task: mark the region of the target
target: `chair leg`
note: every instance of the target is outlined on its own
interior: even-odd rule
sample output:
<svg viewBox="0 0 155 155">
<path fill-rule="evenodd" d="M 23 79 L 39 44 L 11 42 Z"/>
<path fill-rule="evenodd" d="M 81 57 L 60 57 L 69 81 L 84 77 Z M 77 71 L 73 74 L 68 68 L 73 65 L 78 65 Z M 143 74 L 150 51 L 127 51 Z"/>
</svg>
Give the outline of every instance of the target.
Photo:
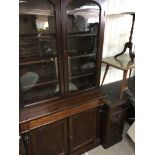
<svg viewBox="0 0 155 155">
<path fill-rule="evenodd" d="M 109 68 L 109 65 L 107 63 L 104 75 L 102 81 L 101 85 L 103 85 L 105 78 Z"/>
<path fill-rule="evenodd" d="M 123 73 L 123 78 L 121 84 L 120 98 L 121 99 L 122 99 L 123 91 L 125 87 L 127 84 L 127 76 L 128 70 L 125 70 Z"/>
</svg>

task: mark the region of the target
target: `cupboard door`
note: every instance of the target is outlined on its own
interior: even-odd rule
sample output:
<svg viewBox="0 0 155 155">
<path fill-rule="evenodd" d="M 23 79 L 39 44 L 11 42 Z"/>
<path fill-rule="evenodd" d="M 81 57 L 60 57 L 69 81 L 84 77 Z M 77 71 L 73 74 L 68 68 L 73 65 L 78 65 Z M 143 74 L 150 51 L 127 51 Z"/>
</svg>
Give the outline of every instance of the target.
<svg viewBox="0 0 155 155">
<path fill-rule="evenodd" d="M 67 124 L 66 120 L 62 120 L 57 122 L 56 122 L 30 131 L 29 141 L 27 145 L 27 154 L 30 155 L 66 155 L 68 151 L 68 141 L 67 128 Z"/>
<path fill-rule="evenodd" d="M 74 116 L 70 117 L 69 120 L 69 144 L 70 152 L 72 153 L 76 151 L 79 151 L 80 149 L 84 149 L 88 147 L 93 144 L 93 143 L 95 139 L 96 129 L 96 111 L 94 110 L 88 110 L 90 111 L 83 112 Z"/>
<path fill-rule="evenodd" d="M 101 140 L 101 133 L 102 129 L 101 126 L 102 128 L 101 123 L 102 111 L 102 107 L 98 107 L 96 111 L 96 140 L 97 144 L 100 144 Z"/>
<path fill-rule="evenodd" d="M 31 104 L 35 102 L 39 102 L 54 97 L 60 96 L 60 81 L 62 81 L 62 73 L 58 69 L 58 65 L 61 60 L 60 53 L 60 47 L 57 45 L 60 41 L 60 18 L 58 21 L 60 9 L 60 0 L 27 0 L 25 1 L 19 1 L 19 60 L 19 68 L 20 84 L 20 88 L 22 95 L 22 101 L 24 105 Z"/>
<path fill-rule="evenodd" d="M 19 139 L 19 155 L 25 155 L 25 150 L 24 143 L 21 137 Z"/>
<path fill-rule="evenodd" d="M 63 0 L 63 16 L 64 14 L 63 20 L 64 30 L 63 34 L 64 38 L 64 50 L 65 56 L 66 66 L 69 66 L 65 69 L 67 80 L 66 78 L 66 82 L 68 85 L 66 87 L 67 91 L 71 92 L 85 90 L 96 87 L 97 85 L 97 79 L 99 68 L 98 64 L 99 58 L 98 60 L 99 53 L 103 53 L 100 47 L 99 46 L 99 38 L 100 40 L 101 47 L 102 45 L 102 37 L 100 37 L 100 33 L 102 33 L 100 28 L 101 24 L 101 6 L 100 6 L 102 1 L 97 1 L 99 0 L 93 1 L 87 0 L 83 1 L 79 0 Z"/>
</svg>

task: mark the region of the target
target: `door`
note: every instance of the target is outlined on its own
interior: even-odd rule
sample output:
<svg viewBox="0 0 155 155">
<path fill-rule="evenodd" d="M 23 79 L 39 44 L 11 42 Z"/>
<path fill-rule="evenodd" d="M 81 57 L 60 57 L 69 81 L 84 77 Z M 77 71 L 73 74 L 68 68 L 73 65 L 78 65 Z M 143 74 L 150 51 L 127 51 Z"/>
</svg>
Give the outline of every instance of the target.
<svg viewBox="0 0 155 155">
<path fill-rule="evenodd" d="M 19 64 L 20 92 L 21 90 L 20 98 L 21 102 L 26 106 L 37 102 L 41 102 L 44 100 L 61 96 L 63 92 L 63 73 L 61 68 L 60 61 L 62 64 L 61 43 L 60 38 L 61 32 L 60 5 L 60 0 L 27 0 L 25 1 L 19 1 L 19 39 L 20 37 L 19 44 Z"/>
<path fill-rule="evenodd" d="M 27 155 L 66 155 L 68 151 L 68 139 L 67 124 L 66 120 L 63 120 L 56 122 L 30 131 L 29 136 L 29 141 L 26 141 Z M 25 134 L 25 138 L 28 139 L 27 137 Z"/>
<path fill-rule="evenodd" d="M 20 136 L 19 141 L 19 155 L 25 155 L 25 149 L 23 140 Z"/>
<path fill-rule="evenodd" d="M 88 147 L 94 143 L 96 135 L 96 110 L 94 109 L 92 110 L 86 111 L 79 114 L 73 116 L 69 118 L 69 143 L 70 153 L 73 153 L 80 150 L 80 149 L 84 149 Z"/>
<path fill-rule="evenodd" d="M 91 88 L 96 88 L 99 84 L 100 62 L 102 54 L 103 37 L 104 21 L 104 9 L 100 10 L 103 5 L 104 0 L 62 0 L 62 16 L 63 14 L 62 22 L 63 28 L 62 26 L 63 43 L 65 63 L 65 78 L 66 76 L 65 82 L 66 86 L 65 87 L 66 92 L 70 93 L 83 91 L 93 89 Z"/>
</svg>

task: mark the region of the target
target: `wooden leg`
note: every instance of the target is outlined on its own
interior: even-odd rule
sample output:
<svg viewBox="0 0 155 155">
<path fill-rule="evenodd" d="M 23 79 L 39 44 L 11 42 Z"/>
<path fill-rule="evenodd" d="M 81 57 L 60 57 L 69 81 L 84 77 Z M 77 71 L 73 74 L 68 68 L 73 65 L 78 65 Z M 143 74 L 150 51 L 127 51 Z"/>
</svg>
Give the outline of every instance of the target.
<svg viewBox="0 0 155 155">
<path fill-rule="evenodd" d="M 132 70 L 131 68 L 129 74 L 129 80 L 131 75 Z"/>
<path fill-rule="evenodd" d="M 130 69 L 128 82 L 128 86 L 130 83 L 130 78 L 132 70 L 133 69 Z"/>
<path fill-rule="evenodd" d="M 120 99 L 122 99 L 123 91 L 127 83 L 127 76 L 128 70 L 125 70 L 123 73 L 123 79 L 121 83 L 121 90 L 120 95 Z"/>
<path fill-rule="evenodd" d="M 103 85 L 105 78 L 109 68 L 109 65 L 107 63 L 104 75 L 102 81 L 101 85 Z"/>
</svg>

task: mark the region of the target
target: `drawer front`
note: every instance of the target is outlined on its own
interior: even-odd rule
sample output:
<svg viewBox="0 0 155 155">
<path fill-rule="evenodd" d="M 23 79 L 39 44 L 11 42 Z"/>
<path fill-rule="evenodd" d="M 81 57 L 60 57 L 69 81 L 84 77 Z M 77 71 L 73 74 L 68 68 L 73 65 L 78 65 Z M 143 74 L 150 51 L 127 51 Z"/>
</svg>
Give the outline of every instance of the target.
<svg viewBox="0 0 155 155">
<path fill-rule="evenodd" d="M 119 131 L 123 131 L 124 124 L 122 123 L 118 124 L 117 126 L 113 126 L 111 125 L 110 129 L 109 127 L 108 133 L 114 134 L 112 133 L 114 133 L 118 130 Z"/>
<path fill-rule="evenodd" d="M 59 121 L 66 118 L 79 113 L 95 108 L 98 106 L 99 102 L 98 100 L 93 100 L 95 101 L 88 102 L 75 107 L 66 109 L 55 113 L 53 114 L 44 116 L 40 118 L 35 119 L 29 122 L 20 123 L 20 127 L 22 132 L 25 132 L 30 130 L 33 129 L 49 124 L 54 122 Z"/>
<path fill-rule="evenodd" d="M 126 111 L 128 107 L 128 105 L 126 104 L 121 104 L 121 105 L 111 108 L 110 107 L 110 112 L 111 114 L 123 111 Z"/>
<path fill-rule="evenodd" d="M 118 128 L 123 128 L 124 124 L 124 122 L 114 122 L 116 123 L 110 124 L 109 128 L 111 129 Z"/>
<path fill-rule="evenodd" d="M 116 124 L 115 123 L 117 124 L 119 122 L 124 122 L 126 113 L 126 111 L 122 111 L 120 112 L 119 112 L 109 116 L 111 118 L 109 118 L 111 123 L 114 124 L 112 123 Z"/>
<path fill-rule="evenodd" d="M 113 130 L 113 132 L 109 133 L 106 138 L 106 142 L 116 142 L 116 141 L 121 139 L 122 137 L 122 135 L 123 129 L 117 129 Z"/>
<path fill-rule="evenodd" d="M 121 134 L 123 133 L 123 129 L 124 125 L 122 124 L 120 124 L 120 125 L 109 129 L 109 133 L 111 133 L 111 135 L 114 134 L 122 133 Z"/>
<path fill-rule="evenodd" d="M 108 135 L 112 135 L 120 133 L 122 134 L 123 132 L 123 123 L 122 125 L 110 128 L 109 128 L 108 132 L 107 130 Z"/>
<path fill-rule="evenodd" d="M 115 135 L 111 138 L 106 140 L 105 143 L 107 146 L 107 148 L 114 145 L 120 141 L 122 140 L 122 136 L 119 136 Z"/>
</svg>

